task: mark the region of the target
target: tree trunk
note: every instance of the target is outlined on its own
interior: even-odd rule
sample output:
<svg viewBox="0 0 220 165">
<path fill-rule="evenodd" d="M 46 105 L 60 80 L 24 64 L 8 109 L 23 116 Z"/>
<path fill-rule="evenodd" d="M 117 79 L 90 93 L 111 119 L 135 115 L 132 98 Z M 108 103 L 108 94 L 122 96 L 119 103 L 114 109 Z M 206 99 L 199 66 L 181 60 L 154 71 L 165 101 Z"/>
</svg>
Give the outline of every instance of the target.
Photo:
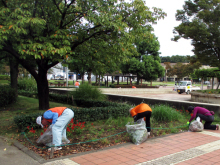
<svg viewBox="0 0 220 165">
<path fill-rule="evenodd" d="M 18 79 L 18 74 L 19 70 L 18 69 L 18 65 L 19 65 L 15 58 L 10 56 L 9 58 L 10 68 L 10 76 L 11 86 L 14 90 L 15 88 L 16 96 L 18 95 L 17 92 L 17 81 L 18 83 L 17 77 Z"/>
<path fill-rule="evenodd" d="M 137 85 L 139 85 L 140 77 L 137 73 Z"/>
<path fill-rule="evenodd" d="M 49 109 L 49 90 L 48 85 L 47 74 L 47 70 L 46 70 L 43 68 L 39 67 L 39 68 L 38 72 L 39 70 L 37 81 L 38 92 L 39 106 L 39 110 L 45 110 Z"/>
<path fill-rule="evenodd" d="M 89 71 L 88 74 L 88 81 L 90 85 L 91 83 L 91 71 Z"/>
</svg>

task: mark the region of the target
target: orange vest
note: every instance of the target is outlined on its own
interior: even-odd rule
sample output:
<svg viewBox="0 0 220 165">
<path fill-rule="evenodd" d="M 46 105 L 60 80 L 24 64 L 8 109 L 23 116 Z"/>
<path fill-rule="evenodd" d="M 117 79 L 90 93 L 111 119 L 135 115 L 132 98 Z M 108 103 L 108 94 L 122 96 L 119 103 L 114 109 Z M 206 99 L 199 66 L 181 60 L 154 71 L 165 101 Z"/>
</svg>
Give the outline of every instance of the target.
<svg viewBox="0 0 220 165">
<path fill-rule="evenodd" d="M 148 104 L 142 103 L 132 109 L 130 112 L 130 113 L 132 117 L 138 114 L 139 113 L 141 113 L 147 111 L 151 111 L 152 113 L 152 109 L 150 108 Z"/>
<path fill-rule="evenodd" d="M 79 82 L 75 82 L 75 86 L 79 86 Z"/>
<path fill-rule="evenodd" d="M 68 107 L 53 107 L 55 108 L 47 109 L 53 112 L 58 113 L 58 117 L 62 115 L 63 111 Z M 45 119 L 49 122 L 52 123 L 52 119 Z"/>
</svg>

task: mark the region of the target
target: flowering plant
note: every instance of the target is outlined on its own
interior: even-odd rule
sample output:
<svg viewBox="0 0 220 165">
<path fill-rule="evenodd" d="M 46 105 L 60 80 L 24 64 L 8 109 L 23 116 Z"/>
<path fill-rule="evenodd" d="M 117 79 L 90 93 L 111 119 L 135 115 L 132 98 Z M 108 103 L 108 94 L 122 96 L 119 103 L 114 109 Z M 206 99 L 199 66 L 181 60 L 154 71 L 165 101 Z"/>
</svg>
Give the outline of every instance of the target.
<svg viewBox="0 0 220 165">
<path fill-rule="evenodd" d="M 84 126 L 85 122 L 78 122 L 78 121 L 77 119 L 75 124 L 73 120 L 73 118 L 68 125 L 67 130 L 67 135 L 72 135 L 74 132 L 78 135 L 80 135 L 82 132 L 85 126 L 85 124 Z"/>
</svg>

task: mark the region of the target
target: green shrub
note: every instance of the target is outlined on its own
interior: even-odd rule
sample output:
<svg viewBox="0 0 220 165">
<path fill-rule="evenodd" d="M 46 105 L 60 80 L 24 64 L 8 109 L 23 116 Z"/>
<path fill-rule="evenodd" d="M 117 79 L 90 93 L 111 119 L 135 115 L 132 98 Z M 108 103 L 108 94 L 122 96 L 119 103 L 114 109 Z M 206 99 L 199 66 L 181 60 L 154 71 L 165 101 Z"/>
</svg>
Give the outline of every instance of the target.
<svg viewBox="0 0 220 165">
<path fill-rule="evenodd" d="M 36 118 L 41 115 L 43 115 L 43 113 L 33 113 L 35 114 L 27 115 L 19 115 L 14 117 L 14 121 L 17 126 L 20 129 L 18 130 L 26 131 L 28 126 L 30 126 L 31 129 L 33 126 L 33 129 L 39 128 L 41 127 L 37 124 L 36 123 Z"/>
<path fill-rule="evenodd" d="M 22 90 L 18 90 L 18 94 L 24 96 L 35 98 L 38 98 L 38 94 L 39 93 L 30 91 Z"/>
<path fill-rule="evenodd" d="M 102 94 L 102 93 L 98 88 L 94 87 L 93 88 L 90 84 L 84 83 L 86 84 L 82 84 L 78 87 L 80 88 L 76 88 L 76 91 L 72 92 L 71 95 L 73 95 L 73 98 L 81 99 L 90 100 L 88 99 L 97 100 L 107 100 L 107 96 Z"/>
<path fill-rule="evenodd" d="M 116 107 L 112 106 L 106 107 L 102 107 L 82 108 L 73 108 L 75 107 L 69 108 L 73 110 L 74 114 L 74 121 L 84 122 L 85 121 L 96 121 L 111 118 L 126 117 L 130 116 L 129 112 L 130 106 L 127 104 L 118 104 L 118 106 Z M 18 128 L 23 131 L 27 130 L 27 126 L 30 126 L 30 128 L 40 128 L 40 126 L 36 124 L 36 119 L 38 116 L 44 114 L 42 113 L 34 113 L 36 114 L 26 115 L 19 115 L 14 117 L 14 121 Z"/>
<path fill-rule="evenodd" d="M 30 78 L 22 78 L 18 79 L 18 90 L 22 90 L 29 91 L 37 92 L 37 84 L 35 80 L 36 79 Z"/>
<path fill-rule="evenodd" d="M 170 122 L 173 121 L 177 121 L 181 119 L 183 119 L 183 115 L 179 112 L 174 109 L 174 108 L 164 105 L 155 105 L 157 106 L 152 106 L 152 116 L 155 120 L 159 122 L 160 121 Z"/>
<path fill-rule="evenodd" d="M 14 102 L 15 102 L 17 97 L 16 96 L 16 91 L 14 89 L 7 85 L 0 85 L 0 107 L 2 107 L 10 104 Z"/>
<path fill-rule="evenodd" d="M 10 76 L 8 75 L 0 75 L 0 80 L 10 80 Z"/>
</svg>

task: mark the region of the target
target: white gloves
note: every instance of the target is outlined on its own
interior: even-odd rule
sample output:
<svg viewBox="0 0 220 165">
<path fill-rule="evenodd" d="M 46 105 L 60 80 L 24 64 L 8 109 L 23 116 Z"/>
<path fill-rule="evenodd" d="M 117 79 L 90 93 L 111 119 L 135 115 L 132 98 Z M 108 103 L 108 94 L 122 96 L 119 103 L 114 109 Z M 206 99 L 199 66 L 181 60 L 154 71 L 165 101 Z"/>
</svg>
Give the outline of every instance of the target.
<svg viewBox="0 0 220 165">
<path fill-rule="evenodd" d="M 150 136 L 150 132 L 148 132 L 148 136 Z"/>
</svg>

